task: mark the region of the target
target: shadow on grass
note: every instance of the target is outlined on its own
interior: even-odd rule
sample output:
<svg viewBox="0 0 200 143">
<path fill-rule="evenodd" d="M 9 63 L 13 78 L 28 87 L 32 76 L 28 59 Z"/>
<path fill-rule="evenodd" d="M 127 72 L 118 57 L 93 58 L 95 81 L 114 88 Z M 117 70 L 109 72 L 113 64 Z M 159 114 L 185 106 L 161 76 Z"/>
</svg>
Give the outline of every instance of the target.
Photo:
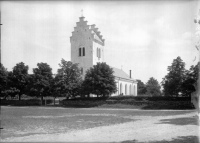
<svg viewBox="0 0 200 143">
<path fill-rule="evenodd" d="M 175 139 L 170 140 L 172 141 L 161 140 L 163 141 L 158 141 L 144 142 L 139 142 L 135 140 L 129 141 L 124 141 L 120 143 L 199 143 L 198 137 L 196 136 L 182 136 Z"/>
<path fill-rule="evenodd" d="M 157 124 L 167 124 L 182 125 L 198 125 L 198 121 L 197 118 L 193 117 L 191 118 L 187 117 L 189 118 L 183 118 L 169 119 L 163 119 L 159 121 L 161 122 Z"/>
</svg>

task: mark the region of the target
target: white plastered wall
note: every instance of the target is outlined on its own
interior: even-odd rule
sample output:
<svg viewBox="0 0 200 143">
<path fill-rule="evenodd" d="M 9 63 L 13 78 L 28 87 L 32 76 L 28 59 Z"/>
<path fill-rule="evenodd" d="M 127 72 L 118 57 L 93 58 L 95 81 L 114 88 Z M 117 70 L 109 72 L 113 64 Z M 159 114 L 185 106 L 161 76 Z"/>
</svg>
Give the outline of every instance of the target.
<svg viewBox="0 0 200 143">
<path fill-rule="evenodd" d="M 92 43 L 93 45 L 91 30 L 90 32 L 89 27 L 86 22 L 87 21 L 81 21 L 77 23 L 77 26 L 72 34 L 71 41 L 70 39 L 71 45 L 71 61 L 74 63 L 79 63 L 79 65 L 82 69 L 83 67 L 83 78 L 85 75 L 86 70 L 93 66 L 93 58 L 92 54 L 93 52 Z M 79 56 L 79 48 L 83 48 L 84 47 L 85 49 L 85 56 Z M 82 52 L 81 54 L 83 54 Z"/>
<path fill-rule="evenodd" d="M 137 96 L 137 83 L 136 83 L 133 81 L 122 79 L 116 78 L 115 80 L 117 88 L 117 92 L 111 95 L 111 96 L 115 96 L 119 95 L 123 93 L 123 95 L 126 95 Z"/>
</svg>

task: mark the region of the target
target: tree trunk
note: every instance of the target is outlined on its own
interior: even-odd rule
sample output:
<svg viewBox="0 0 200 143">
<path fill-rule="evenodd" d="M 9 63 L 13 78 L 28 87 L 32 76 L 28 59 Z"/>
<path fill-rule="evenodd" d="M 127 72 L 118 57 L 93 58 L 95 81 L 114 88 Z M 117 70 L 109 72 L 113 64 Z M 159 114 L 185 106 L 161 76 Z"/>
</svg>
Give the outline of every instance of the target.
<svg viewBox="0 0 200 143">
<path fill-rule="evenodd" d="M 19 92 L 18 97 L 18 99 L 21 100 L 21 94 Z"/>
<path fill-rule="evenodd" d="M 41 96 L 41 105 L 43 105 L 43 96 Z"/>
</svg>

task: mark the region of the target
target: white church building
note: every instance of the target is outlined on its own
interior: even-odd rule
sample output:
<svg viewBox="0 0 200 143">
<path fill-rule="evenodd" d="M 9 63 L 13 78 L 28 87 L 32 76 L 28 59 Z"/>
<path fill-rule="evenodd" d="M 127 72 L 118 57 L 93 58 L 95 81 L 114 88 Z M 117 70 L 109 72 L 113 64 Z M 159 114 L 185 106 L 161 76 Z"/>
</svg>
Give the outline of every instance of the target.
<svg viewBox="0 0 200 143">
<path fill-rule="evenodd" d="M 83 76 L 84 77 L 88 69 L 99 62 L 105 62 L 104 59 L 104 53 L 105 39 L 101 38 L 103 37 L 93 23 L 93 25 L 88 25 L 86 20 L 85 22 L 83 16 L 79 18 L 79 22 L 76 22 L 76 27 L 74 27 L 74 31 L 72 32 L 72 36 L 70 37 L 71 49 L 71 61 L 74 63 L 79 63 Z M 117 88 L 117 92 L 110 96 L 123 95 L 128 95 L 137 96 L 137 82 L 136 80 L 131 78 L 131 69 L 130 71 L 130 75 L 129 75 L 122 70 L 117 68 L 112 67 L 114 72 L 115 79 Z"/>
</svg>

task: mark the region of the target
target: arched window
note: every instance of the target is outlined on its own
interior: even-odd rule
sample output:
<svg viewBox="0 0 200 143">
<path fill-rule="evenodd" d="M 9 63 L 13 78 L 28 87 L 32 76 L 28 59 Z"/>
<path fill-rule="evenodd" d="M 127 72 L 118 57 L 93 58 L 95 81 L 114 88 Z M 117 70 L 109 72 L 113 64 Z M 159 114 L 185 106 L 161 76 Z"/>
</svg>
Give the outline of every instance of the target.
<svg viewBox="0 0 200 143">
<path fill-rule="evenodd" d="M 120 94 L 124 93 L 123 92 L 122 89 L 123 91 L 122 83 L 120 83 Z"/>
<path fill-rule="evenodd" d="M 83 56 L 85 56 L 85 47 L 83 47 Z"/>
<path fill-rule="evenodd" d="M 79 48 L 79 56 L 81 56 L 81 48 Z"/>
<path fill-rule="evenodd" d="M 98 47 L 97 49 L 97 58 L 98 56 Z"/>
<path fill-rule="evenodd" d="M 131 95 L 131 84 L 129 87 L 129 93 L 130 91 L 129 95 Z"/>
<path fill-rule="evenodd" d="M 118 93 L 119 89 L 118 84 L 116 84 L 117 90 L 116 91 L 116 95 Z"/>
<path fill-rule="evenodd" d="M 101 49 L 99 47 L 99 58 L 101 58 Z"/>
</svg>

